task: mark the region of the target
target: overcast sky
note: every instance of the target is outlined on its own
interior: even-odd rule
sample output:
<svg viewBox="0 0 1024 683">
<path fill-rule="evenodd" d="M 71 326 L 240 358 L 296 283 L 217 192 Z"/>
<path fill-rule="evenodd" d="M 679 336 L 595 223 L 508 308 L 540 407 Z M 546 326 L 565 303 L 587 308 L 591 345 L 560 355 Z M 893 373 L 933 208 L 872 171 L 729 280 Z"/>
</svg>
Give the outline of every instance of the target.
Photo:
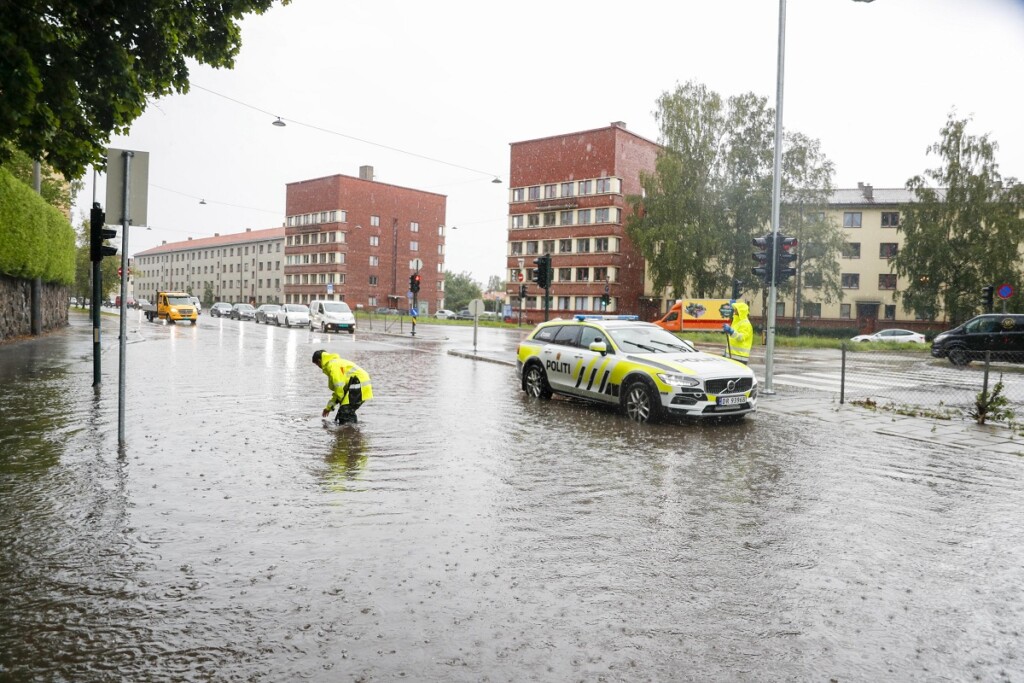
<svg viewBox="0 0 1024 683">
<path fill-rule="evenodd" d="M 148 228 L 130 229 L 129 254 L 168 242 L 282 225 L 286 183 L 336 174 L 357 176 L 360 165 L 373 165 L 377 181 L 447 194 L 447 270 L 469 273 L 483 285 L 492 274 L 504 277 L 510 143 L 595 128 L 622 120 L 635 133 L 657 142 L 655 99 L 681 82 L 698 81 L 725 97 L 751 91 L 775 103 L 779 14 L 778 0 L 702 0 L 569 3 L 531 0 L 516 3 L 298 0 L 242 22 L 242 50 L 232 71 L 194 66 L 190 93 L 154 101 L 127 136 L 112 139 L 111 147 L 150 152 Z M 1024 176 L 1024 0 L 787 0 L 784 126 L 817 138 L 836 167 L 837 186 L 902 187 L 908 178 L 938 164 L 927 152 L 951 112 L 974 118 L 969 132 L 990 135 L 999 145 L 997 156 L 1003 176 Z M 93 173 L 89 174 L 77 207 L 84 212 L 92 201 Z M 96 183 L 100 203 L 104 202 L 104 175 Z M 278 115 L 288 123 L 284 128 L 270 125 Z"/>
</svg>

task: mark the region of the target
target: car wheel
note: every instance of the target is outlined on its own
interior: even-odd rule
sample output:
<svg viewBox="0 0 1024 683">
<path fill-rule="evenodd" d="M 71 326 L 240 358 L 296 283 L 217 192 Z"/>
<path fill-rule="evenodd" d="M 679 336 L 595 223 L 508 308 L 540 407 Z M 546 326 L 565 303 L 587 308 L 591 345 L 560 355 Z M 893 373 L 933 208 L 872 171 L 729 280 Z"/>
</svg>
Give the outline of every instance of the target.
<svg viewBox="0 0 1024 683">
<path fill-rule="evenodd" d="M 948 350 L 948 357 L 951 363 L 956 366 L 965 366 L 969 364 L 970 360 L 965 349 L 961 347 L 954 347 Z"/>
<path fill-rule="evenodd" d="M 348 329 L 350 334 L 354 334 L 355 332 L 355 327 L 353 326 Z"/>
<path fill-rule="evenodd" d="M 658 421 L 661 415 L 662 408 L 659 395 L 646 380 L 638 379 L 628 384 L 625 392 L 622 396 L 622 406 L 628 418 L 639 423 L 652 423 Z"/>
<path fill-rule="evenodd" d="M 321 332 L 325 334 L 327 333 L 327 328 L 326 323 L 321 323 Z"/>
<path fill-rule="evenodd" d="M 538 363 L 532 363 L 525 370 L 523 381 L 523 388 L 526 393 L 533 398 L 550 399 L 552 395 L 552 391 L 548 382 L 545 371 Z"/>
</svg>

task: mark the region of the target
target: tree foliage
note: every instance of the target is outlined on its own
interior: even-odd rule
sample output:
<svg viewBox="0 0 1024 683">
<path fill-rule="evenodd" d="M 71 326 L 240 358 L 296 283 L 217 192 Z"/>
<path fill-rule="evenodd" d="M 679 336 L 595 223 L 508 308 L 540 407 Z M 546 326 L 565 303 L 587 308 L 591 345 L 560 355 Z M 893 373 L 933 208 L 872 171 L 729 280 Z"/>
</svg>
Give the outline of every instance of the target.
<svg viewBox="0 0 1024 683">
<path fill-rule="evenodd" d="M 470 301 L 482 297 L 481 285 L 467 272 L 457 274 L 445 270 L 445 303 L 448 309 L 457 311 L 467 307 Z"/>
<path fill-rule="evenodd" d="M 774 113 L 764 97 L 749 93 L 724 99 L 703 85 L 690 82 L 660 96 L 655 116 L 661 131 L 660 142 L 663 146 L 653 173 L 641 173 L 643 196 L 628 198 L 635 211 L 627 218 L 626 231 L 647 261 L 655 292 L 668 288 L 672 297 L 693 296 L 703 297 L 724 296 L 731 292 L 733 279 L 740 279 L 748 290 L 762 286 L 751 274 L 751 239 L 770 230 L 774 139 Z M 833 168 L 815 140 L 796 134 L 788 136 L 783 181 L 784 194 L 811 207 L 822 206 L 830 191 Z M 806 229 L 830 244 L 842 239 L 839 229 L 822 220 Z M 823 272 L 839 271 L 835 253 L 822 250 L 808 263 Z"/>
<path fill-rule="evenodd" d="M 232 67 L 241 44 L 239 21 L 247 13 L 264 13 L 274 0 L 196 0 L 187 4 L 170 0 L 92 0 L 85 2 L 34 0 L 0 1 L 0 163 L 18 147 L 33 158 L 44 160 L 67 178 L 79 178 L 89 164 L 102 167 L 111 133 L 123 133 L 144 110 L 148 99 L 188 90 L 188 58 L 216 67 Z"/>
<path fill-rule="evenodd" d="M 1003 180 L 994 157 L 998 146 L 988 135 L 976 136 L 967 133 L 968 119 L 958 119 L 952 112 L 941 130 L 941 139 L 929 147 L 928 153 L 940 156 L 940 165 L 908 180 L 906 186 L 916 199 L 902 209 L 900 225 L 905 240 L 893 262 L 894 271 L 906 283 L 899 295 L 907 308 L 928 319 L 935 319 L 941 310 L 952 323 L 959 323 L 979 311 L 981 286 L 1006 282 L 1022 282 L 1022 271 L 1020 254 L 1024 232 L 1024 187 L 1011 177 Z"/>
</svg>

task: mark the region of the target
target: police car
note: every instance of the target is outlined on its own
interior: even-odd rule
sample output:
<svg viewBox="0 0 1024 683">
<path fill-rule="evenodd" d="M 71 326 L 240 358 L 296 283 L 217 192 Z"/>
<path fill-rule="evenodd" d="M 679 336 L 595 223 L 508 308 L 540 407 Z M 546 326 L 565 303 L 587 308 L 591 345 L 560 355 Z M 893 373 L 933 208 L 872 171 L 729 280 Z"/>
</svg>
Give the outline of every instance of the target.
<svg viewBox="0 0 1024 683">
<path fill-rule="evenodd" d="M 695 417 L 729 417 L 737 419 L 756 410 L 758 383 L 752 370 L 737 361 L 698 351 L 690 344 L 654 324 L 639 321 L 636 316 L 578 315 L 573 319 L 556 319 L 539 325 L 518 345 L 517 366 L 522 389 L 532 397 L 546 399 L 557 394 L 620 406 L 629 418 L 638 422 L 654 422 L 668 415 Z"/>
</svg>

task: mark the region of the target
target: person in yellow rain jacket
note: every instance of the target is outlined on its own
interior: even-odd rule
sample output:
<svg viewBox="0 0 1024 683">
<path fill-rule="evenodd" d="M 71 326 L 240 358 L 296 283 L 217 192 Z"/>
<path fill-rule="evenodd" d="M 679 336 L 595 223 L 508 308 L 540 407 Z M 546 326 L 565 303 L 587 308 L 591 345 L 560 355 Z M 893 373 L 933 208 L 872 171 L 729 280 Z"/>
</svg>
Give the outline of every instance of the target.
<svg viewBox="0 0 1024 683">
<path fill-rule="evenodd" d="M 731 326 L 728 322 L 723 325 L 723 330 L 728 336 L 729 357 L 745 364 L 749 363 L 750 352 L 753 341 L 753 327 L 749 320 L 749 308 L 747 304 L 742 302 L 738 302 L 733 305 L 733 314 Z"/>
<path fill-rule="evenodd" d="M 312 363 L 320 368 L 328 378 L 328 386 L 332 394 L 322 414 L 325 419 L 336 406 L 340 406 L 335 417 L 337 423 L 357 422 L 356 412 L 361 405 L 373 397 L 372 387 L 369 374 L 353 362 L 342 358 L 338 355 L 317 349 L 312 356 Z"/>
</svg>

